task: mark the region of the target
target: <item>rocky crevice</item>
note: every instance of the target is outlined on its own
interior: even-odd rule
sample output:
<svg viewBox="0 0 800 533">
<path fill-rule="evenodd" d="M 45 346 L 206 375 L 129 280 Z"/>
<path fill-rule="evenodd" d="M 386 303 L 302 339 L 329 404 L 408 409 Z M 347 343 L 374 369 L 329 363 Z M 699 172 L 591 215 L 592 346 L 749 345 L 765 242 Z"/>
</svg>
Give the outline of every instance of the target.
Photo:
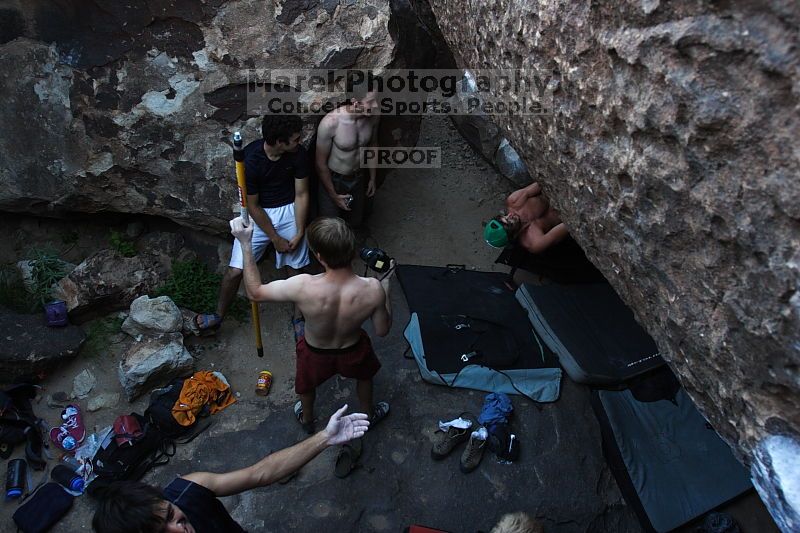
<svg viewBox="0 0 800 533">
<path fill-rule="evenodd" d="M 800 11 L 786 3 L 736 6 L 727 3 L 645 2 L 616 6 L 555 0 L 534 4 L 504 0 L 470 4 L 445 0 L 431 0 L 432 9 L 460 67 L 476 69 L 534 69 L 551 78 L 554 106 L 552 116 L 495 117 L 544 188 L 579 242 L 648 329 L 703 412 L 744 461 L 775 418 L 796 433 L 800 430 L 800 304 L 800 211 L 800 161 L 794 148 L 800 129 L 797 111 L 800 82 L 797 29 Z"/>
</svg>

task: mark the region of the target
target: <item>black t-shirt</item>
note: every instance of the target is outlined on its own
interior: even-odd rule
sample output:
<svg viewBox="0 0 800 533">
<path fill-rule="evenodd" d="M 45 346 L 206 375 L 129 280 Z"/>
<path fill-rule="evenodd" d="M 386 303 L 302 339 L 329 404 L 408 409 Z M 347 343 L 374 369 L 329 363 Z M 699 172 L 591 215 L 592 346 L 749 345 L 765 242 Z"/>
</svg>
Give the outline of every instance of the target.
<svg viewBox="0 0 800 533">
<path fill-rule="evenodd" d="M 240 525 L 234 521 L 223 505 L 209 489 L 185 479 L 177 477 L 163 490 L 165 498 L 182 510 L 197 533 L 215 533 L 219 532 L 246 533 Z"/>
<path fill-rule="evenodd" d="M 285 152 L 277 161 L 273 161 L 268 158 L 263 148 L 264 142 L 262 138 L 248 144 L 245 148 L 245 172 L 248 195 L 259 194 L 259 206 L 266 208 L 280 207 L 294 202 L 295 193 L 294 179 L 308 178 L 310 172 L 310 166 L 306 150 L 300 145 L 295 152 Z"/>
</svg>

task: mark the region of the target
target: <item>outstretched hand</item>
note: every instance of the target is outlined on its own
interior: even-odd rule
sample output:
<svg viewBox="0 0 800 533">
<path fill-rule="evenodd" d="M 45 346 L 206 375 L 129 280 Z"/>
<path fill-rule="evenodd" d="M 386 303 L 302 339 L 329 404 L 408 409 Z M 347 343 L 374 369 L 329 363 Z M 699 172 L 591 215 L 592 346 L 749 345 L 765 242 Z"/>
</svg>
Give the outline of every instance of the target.
<svg viewBox="0 0 800 533">
<path fill-rule="evenodd" d="M 361 413 L 355 413 L 343 416 L 349 406 L 346 404 L 332 415 L 324 431 L 326 435 L 326 441 L 328 445 L 338 445 L 363 436 L 369 427 L 368 415 Z"/>
<path fill-rule="evenodd" d="M 244 219 L 240 216 L 230 221 L 231 232 L 234 237 L 239 240 L 241 244 L 250 244 L 253 232 L 253 225 L 252 221 L 246 225 Z"/>
</svg>

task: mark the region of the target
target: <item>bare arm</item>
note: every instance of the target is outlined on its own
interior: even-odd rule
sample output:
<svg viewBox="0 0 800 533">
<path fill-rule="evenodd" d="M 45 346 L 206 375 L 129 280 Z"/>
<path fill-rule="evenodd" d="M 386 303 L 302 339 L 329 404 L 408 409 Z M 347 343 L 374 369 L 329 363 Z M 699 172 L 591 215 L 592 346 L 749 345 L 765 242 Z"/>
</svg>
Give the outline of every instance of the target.
<svg viewBox="0 0 800 533">
<path fill-rule="evenodd" d="M 376 181 L 377 169 L 374 165 L 370 165 L 368 170 L 369 172 L 369 179 L 367 187 L 367 196 L 370 197 L 374 196 L 377 186 Z M 379 116 L 374 119 L 372 126 L 369 146 L 372 148 L 376 147 L 378 142 L 378 132 Z"/>
<path fill-rule="evenodd" d="M 197 472 L 182 477 L 207 488 L 217 496 L 226 496 L 240 493 L 253 488 L 265 486 L 285 477 L 297 470 L 328 447 L 323 431 L 293 446 L 267 456 L 257 463 L 242 469 L 225 473 Z"/>
<path fill-rule="evenodd" d="M 348 405 L 345 405 L 333 415 L 324 430 L 295 445 L 267 456 L 251 466 L 231 472 L 224 473 L 196 472 L 182 477 L 207 488 L 217 496 L 226 496 L 240 493 L 247 490 L 268 485 L 287 476 L 300 468 L 329 446 L 344 443 L 364 435 L 369 425 L 366 414 L 356 413 L 344 416 Z"/>
<path fill-rule="evenodd" d="M 507 202 L 508 207 L 521 207 L 525 202 L 529 198 L 540 195 L 542 192 L 542 188 L 538 182 L 534 182 L 524 188 L 516 191 L 509 195 Z"/>
<path fill-rule="evenodd" d="M 297 232 L 290 242 L 290 247 L 293 251 L 303 238 L 306 224 L 309 204 L 309 194 L 308 177 L 300 179 L 295 179 L 295 221 Z"/>
<path fill-rule="evenodd" d="M 392 312 L 390 292 L 390 281 L 394 274 L 395 261 L 391 260 L 391 272 L 383 279 L 379 282 L 381 290 L 378 303 L 371 317 L 376 335 L 383 337 L 389 334 L 392 323 Z"/>
<path fill-rule="evenodd" d="M 561 241 L 569 235 L 569 231 L 564 223 L 560 223 L 544 234 L 532 223 L 526 232 L 520 237 L 520 244 L 527 250 L 533 253 L 540 253 L 555 244 Z"/>
<path fill-rule="evenodd" d="M 267 235 L 272 239 L 277 234 L 271 221 L 264 210 L 259 205 L 259 194 L 247 194 L 247 210 L 251 218 L 261 229 Z"/>
<path fill-rule="evenodd" d="M 325 189 L 332 198 L 336 197 L 336 192 L 334 188 L 328 162 L 332 146 L 332 141 L 335 128 L 335 123 L 326 115 L 320 123 L 317 132 L 315 164 L 319 179 Z"/>
</svg>

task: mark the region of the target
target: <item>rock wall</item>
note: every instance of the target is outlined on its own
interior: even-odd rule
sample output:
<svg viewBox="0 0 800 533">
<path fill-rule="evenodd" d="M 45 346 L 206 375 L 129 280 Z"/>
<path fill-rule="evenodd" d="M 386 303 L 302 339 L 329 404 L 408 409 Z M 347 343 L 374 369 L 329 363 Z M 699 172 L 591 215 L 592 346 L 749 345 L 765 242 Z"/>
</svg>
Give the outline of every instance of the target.
<svg viewBox="0 0 800 533">
<path fill-rule="evenodd" d="M 241 128 L 247 141 L 260 137 L 260 120 L 245 113 L 247 68 L 384 68 L 397 59 L 396 40 L 389 34 L 390 5 L 369 0 L 127 0 L 123 3 L 112 0 L 0 0 L 0 92 L 7 96 L 0 111 L 0 210 L 56 217 L 73 212 L 121 212 L 163 216 L 190 227 L 211 232 L 224 232 L 237 198 L 229 138 L 234 130 Z M 308 138 L 320 117 L 308 117 Z"/>
<path fill-rule="evenodd" d="M 788 1 L 756 2 L 597 2 L 562 0 L 533 1 L 501 0 L 465 3 L 458 0 L 431 0 L 432 9 L 460 67 L 476 70 L 532 68 L 552 77 L 554 109 L 550 116 L 499 116 L 495 117 L 592 261 L 600 268 L 650 332 L 705 415 L 745 462 L 756 444 L 771 432 L 798 434 L 800 426 L 800 157 L 798 150 L 800 79 L 800 4 Z"/>
</svg>

